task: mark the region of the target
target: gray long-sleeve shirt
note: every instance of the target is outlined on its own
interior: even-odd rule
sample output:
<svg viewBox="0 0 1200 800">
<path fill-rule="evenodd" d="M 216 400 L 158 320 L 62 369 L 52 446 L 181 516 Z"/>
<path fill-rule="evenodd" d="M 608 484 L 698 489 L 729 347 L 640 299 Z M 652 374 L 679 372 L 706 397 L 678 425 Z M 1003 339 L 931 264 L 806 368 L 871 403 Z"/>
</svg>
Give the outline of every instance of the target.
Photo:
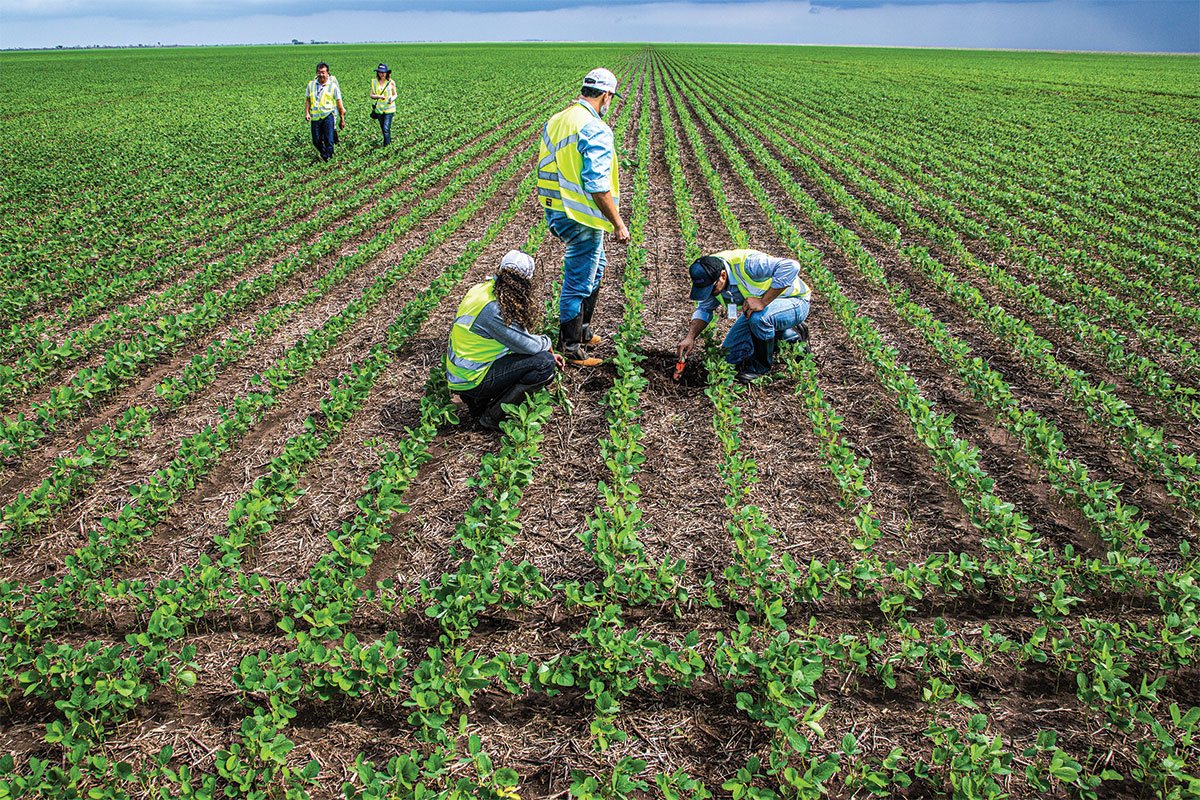
<svg viewBox="0 0 1200 800">
<path fill-rule="evenodd" d="M 518 325 L 505 323 L 501 317 L 498 302 L 492 301 L 486 305 L 476 317 L 471 326 L 471 331 L 478 335 L 493 339 L 503 345 L 510 352 L 522 354 L 534 354 L 551 349 L 551 341 L 547 336 L 533 334 Z"/>
</svg>

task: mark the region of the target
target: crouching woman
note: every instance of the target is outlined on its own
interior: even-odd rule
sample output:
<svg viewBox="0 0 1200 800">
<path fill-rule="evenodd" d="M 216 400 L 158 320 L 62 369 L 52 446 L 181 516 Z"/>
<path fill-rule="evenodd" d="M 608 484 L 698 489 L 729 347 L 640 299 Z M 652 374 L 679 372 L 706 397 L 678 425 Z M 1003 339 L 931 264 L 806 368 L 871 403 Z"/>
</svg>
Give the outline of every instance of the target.
<svg viewBox="0 0 1200 800">
<path fill-rule="evenodd" d="M 529 255 L 514 249 L 505 255 L 495 276 L 472 287 L 460 303 L 450 334 L 445 366 L 450 392 L 458 393 L 481 427 L 487 430 L 497 430 L 505 415 L 503 405 L 520 403 L 525 397 L 551 381 L 557 368 L 563 368 L 563 359 L 552 351 L 549 338 L 529 332 L 538 324 L 539 309 L 533 283 L 534 261 Z"/>
</svg>

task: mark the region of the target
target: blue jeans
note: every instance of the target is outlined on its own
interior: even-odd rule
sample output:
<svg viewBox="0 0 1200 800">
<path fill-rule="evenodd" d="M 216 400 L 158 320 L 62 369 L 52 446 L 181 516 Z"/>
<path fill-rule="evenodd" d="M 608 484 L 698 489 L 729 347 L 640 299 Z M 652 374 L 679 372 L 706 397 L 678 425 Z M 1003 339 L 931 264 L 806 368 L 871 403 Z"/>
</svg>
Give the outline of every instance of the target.
<svg viewBox="0 0 1200 800">
<path fill-rule="evenodd" d="M 752 356 L 754 351 L 752 337 L 764 341 L 775 338 L 789 328 L 799 325 L 807 318 L 810 306 L 809 300 L 798 298 L 776 298 L 762 310 L 747 317 L 743 314 L 739 316 L 730 329 L 723 342 L 726 361 L 731 364 L 738 365 Z"/>
<path fill-rule="evenodd" d="M 545 214 L 550 231 L 565 244 L 563 278 L 559 309 L 561 322 L 566 323 L 580 315 L 582 302 L 599 286 L 606 266 L 606 258 L 603 246 L 604 231 L 575 222 L 562 212 L 546 209 Z"/>
<path fill-rule="evenodd" d="M 500 400 L 517 404 L 528 394 L 549 382 L 555 374 L 556 366 L 552 352 L 547 350 L 534 354 L 509 353 L 496 360 L 488 370 L 479 386 L 459 393 L 471 412 L 476 416 L 483 414 L 490 406 Z M 511 393 L 520 397 L 505 397 Z M 518 387 L 522 387 L 520 391 L 512 391 Z"/>
<path fill-rule="evenodd" d="M 390 132 L 392 120 L 394 116 L 394 113 L 384 113 L 378 120 L 380 125 L 383 137 L 383 144 L 386 145 L 390 144 L 391 138 Z"/>
<path fill-rule="evenodd" d="M 335 122 L 335 114 L 330 114 L 323 118 L 311 120 L 312 140 L 314 145 L 318 151 L 322 160 L 327 161 L 332 157 L 333 153 Z"/>
</svg>

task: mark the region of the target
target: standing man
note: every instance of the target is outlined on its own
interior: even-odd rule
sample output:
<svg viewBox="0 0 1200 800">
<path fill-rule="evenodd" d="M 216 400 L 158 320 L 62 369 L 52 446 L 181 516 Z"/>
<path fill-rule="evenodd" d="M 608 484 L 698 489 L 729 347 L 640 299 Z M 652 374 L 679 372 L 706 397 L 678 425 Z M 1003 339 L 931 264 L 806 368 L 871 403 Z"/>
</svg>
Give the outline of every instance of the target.
<svg viewBox="0 0 1200 800">
<path fill-rule="evenodd" d="M 581 366 L 596 366 L 603 362 L 588 355 L 584 345 L 597 345 L 601 340 L 590 327 L 606 262 L 603 239 L 606 232 L 614 233 L 617 242 L 628 243 L 630 235 L 618 209 L 619 187 L 613 132 L 603 120 L 618 89 L 615 75 L 605 68 L 596 68 L 584 77 L 581 95 L 566 109 L 552 116 L 543 128 L 538 167 L 538 194 L 551 232 L 566 244 L 560 300 L 560 347 L 567 362 Z"/>
<path fill-rule="evenodd" d="M 345 114 L 340 87 L 336 78 L 330 75 L 328 64 L 320 61 L 317 65 L 315 79 L 309 82 L 306 93 L 305 114 L 306 118 L 311 124 L 312 140 L 323 161 L 329 161 L 332 156 L 335 137 L 335 128 L 334 110 L 338 112 L 337 123 L 343 131 Z"/>
<path fill-rule="evenodd" d="M 698 301 L 687 335 L 678 345 L 679 361 L 684 360 L 694 345 L 695 339 L 708 324 L 718 306 L 725 305 L 729 319 L 736 319 L 723 342 L 726 361 L 737 367 L 736 380 L 749 384 L 769 372 L 777 339 L 807 342 L 808 330 L 804 322 L 809 314 L 811 291 L 799 275 L 799 263 L 794 259 L 774 257 L 755 250 L 743 249 L 723 251 L 697 259 L 689 268 L 692 284 L 691 299 Z"/>
<path fill-rule="evenodd" d="M 504 256 L 495 276 L 470 288 L 459 306 L 451 330 L 444 364 L 450 391 L 459 394 L 482 428 L 495 431 L 505 416 L 504 405 L 519 403 L 529 394 L 550 382 L 563 359 L 552 351 L 549 337 L 530 333 L 538 325 L 541 307 L 533 285 L 534 261 L 528 254 L 514 249 Z"/>
</svg>

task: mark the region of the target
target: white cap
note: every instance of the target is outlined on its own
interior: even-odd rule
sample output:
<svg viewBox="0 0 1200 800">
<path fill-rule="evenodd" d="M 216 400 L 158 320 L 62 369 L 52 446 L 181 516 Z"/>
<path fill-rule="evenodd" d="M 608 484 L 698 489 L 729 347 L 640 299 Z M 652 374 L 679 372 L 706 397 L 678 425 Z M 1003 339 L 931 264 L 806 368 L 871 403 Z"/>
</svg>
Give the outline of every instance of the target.
<svg viewBox="0 0 1200 800">
<path fill-rule="evenodd" d="M 510 250 L 503 258 L 500 265 L 500 269 L 510 271 L 528 280 L 533 279 L 534 269 L 534 262 L 531 256 L 519 250 Z"/>
<path fill-rule="evenodd" d="M 584 77 L 583 84 L 583 88 L 592 88 L 606 92 L 610 92 L 619 97 L 620 95 L 617 91 L 617 80 L 614 74 L 610 70 L 601 67 L 592 70 Z"/>
</svg>

